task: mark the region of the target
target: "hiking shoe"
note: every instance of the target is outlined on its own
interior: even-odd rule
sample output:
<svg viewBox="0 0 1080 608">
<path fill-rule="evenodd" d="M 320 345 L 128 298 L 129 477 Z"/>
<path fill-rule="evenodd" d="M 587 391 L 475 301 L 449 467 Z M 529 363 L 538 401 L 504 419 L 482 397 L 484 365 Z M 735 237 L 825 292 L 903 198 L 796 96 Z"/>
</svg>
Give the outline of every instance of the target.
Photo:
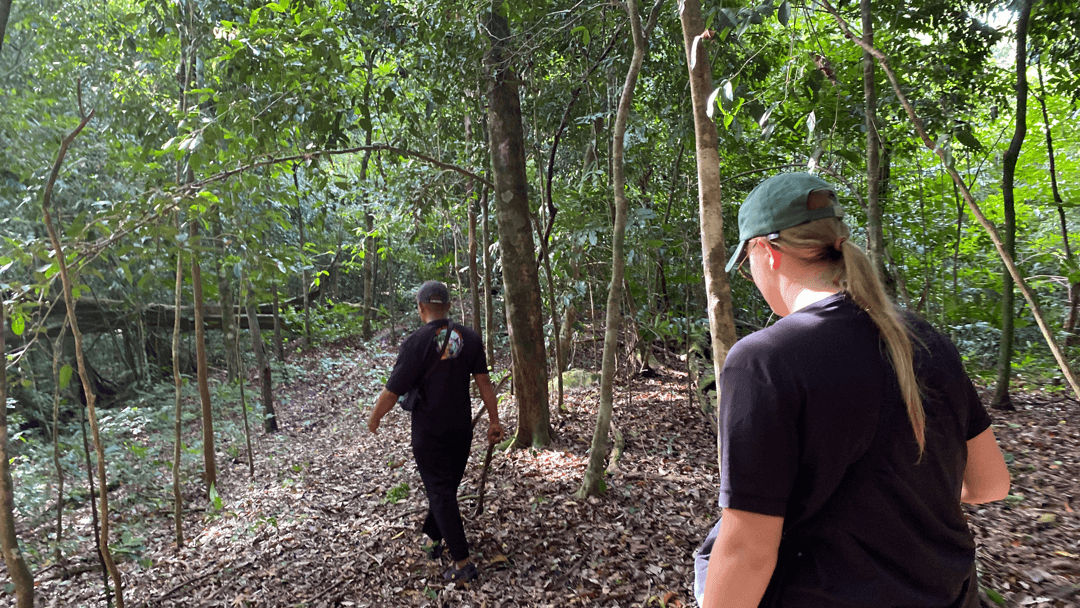
<svg viewBox="0 0 1080 608">
<path fill-rule="evenodd" d="M 478 577 L 478 571 L 474 563 L 470 562 L 461 568 L 457 568 L 452 565 L 443 572 L 442 576 L 444 580 L 451 582 L 470 582 L 474 580 Z"/>
<path fill-rule="evenodd" d="M 445 545 L 441 541 L 437 541 L 424 546 L 423 548 L 428 557 L 433 561 L 438 561 L 443 555 Z"/>
</svg>

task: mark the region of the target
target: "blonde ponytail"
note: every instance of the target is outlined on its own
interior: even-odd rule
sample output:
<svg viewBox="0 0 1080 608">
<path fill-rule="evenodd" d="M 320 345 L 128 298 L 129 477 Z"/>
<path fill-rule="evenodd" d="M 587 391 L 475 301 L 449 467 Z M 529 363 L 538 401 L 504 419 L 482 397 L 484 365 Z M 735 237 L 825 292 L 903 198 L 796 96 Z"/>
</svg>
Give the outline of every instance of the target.
<svg viewBox="0 0 1080 608">
<path fill-rule="evenodd" d="M 925 448 L 925 414 L 919 387 L 914 370 L 911 339 L 904 321 L 884 290 L 880 280 L 866 255 L 861 248 L 848 240 L 850 229 L 838 218 L 825 218 L 780 231 L 779 244 L 797 250 L 814 251 L 807 261 L 830 261 L 835 269 L 831 280 L 850 296 L 870 317 L 877 327 L 888 351 L 889 358 L 897 377 L 900 390 L 918 447 L 920 460 Z"/>
</svg>

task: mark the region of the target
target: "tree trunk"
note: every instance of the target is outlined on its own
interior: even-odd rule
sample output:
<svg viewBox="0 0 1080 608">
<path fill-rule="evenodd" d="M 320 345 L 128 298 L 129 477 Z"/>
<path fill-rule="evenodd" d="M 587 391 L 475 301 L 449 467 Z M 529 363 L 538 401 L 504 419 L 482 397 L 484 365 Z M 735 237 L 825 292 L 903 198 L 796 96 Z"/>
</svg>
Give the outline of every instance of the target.
<svg viewBox="0 0 1080 608">
<path fill-rule="evenodd" d="M 955 200 L 957 218 L 956 225 L 956 236 L 954 242 L 952 261 L 952 296 L 955 301 L 959 301 L 958 276 L 960 246 L 962 239 L 964 211 L 964 206 L 957 187 L 953 182 L 954 202 Z"/>
<path fill-rule="evenodd" d="M 953 165 L 945 150 L 929 136 L 924 125 L 907 96 L 895 72 L 888 64 L 888 59 L 883 52 L 866 44 L 853 34 L 850 27 L 828 0 L 820 0 L 820 5 L 834 17 L 845 37 L 871 53 L 885 72 L 895 95 L 903 107 L 913 127 L 923 144 L 943 161 L 943 166 L 961 192 L 968 208 L 990 239 L 1014 282 L 1026 301 L 1044 339 L 1074 395 L 1080 398 L 1080 381 L 1054 336 L 1054 332 L 1047 323 L 1035 295 L 1027 284 L 1005 246 L 997 229 L 982 210 L 965 182 Z"/>
<path fill-rule="evenodd" d="M 471 323 L 472 328 L 478 335 L 482 335 L 482 326 L 479 281 L 479 273 L 477 259 L 478 249 L 477 230 L 478 218 L 476 203 L 473 199 L 475 187 L 471 180 L 467 185 L 466 198 L 468 221 L 468 270 L 471 312 L 472 316 Z M 470 116 L 466 115 L 464 119 L 466 155 L 467 161 L 470 157 L 472 133 Z M 481 184 L 480 189 L 485 189 Z"/>
<path fill-rule="evenodd" d="M 143 315 L 141 313 L 136 320 L 137 335 L 136 333 L 137 347 L 138 351 L 136 355 L 143 370 L 142 377 L 143 386 L 148 386 L 152 384 L 155 379 L 151 371 L 149 361 L 147 354 L 147 344 L 146 325 L 143 319 Z M 143 305 L 139 304 L 140 314 Z"/>
<path fill-rule="evenodd" d="M 615 215 L 612 240 L 612 271 L 607 304 L 605 337 L 602 364 L 599 411 L 590 450 L 590 456 L 578 496 L 598 495 L 604 491 L 603 477 L 608 453 L 608 439 L 613 407 L 613 387 L 618 347 L 618 335 L 621 324 L 620 305 L 623 295 L 623 282 L 625 262 L 624 243 L 628 209 L 625 180 L 624 149 L 624 139 L 635 87 L 646 51 L 646 42 L 637 8 L 636 0 L 627 0 L 626 9 L 630 20 L 634 49 L 619 102 L 612 137 L 612 163 Z"/>
<path fill-rule="evenodd" d="M 2 51 L 6 28 L 7 23 L 9 19 L 11 4 L 11 0 L 0 0 L 0 51 Z"/>
<path fill-rule="evenodd" d="M 632 294 L 629 282 L 624 278 L 624 301 L 626 306 L 628 325 L 627 332 L 629 336 L 628 341 L 628 351 L 630 355 L 630 360 L 634 368 L 631 374 L 641 374 L 651 370 L 652 341 L 647 336 L 643 338 L 638 321 L 637 306 Z M 637 360 L 633 360 L 636 354 Z"/>
<path fill-rule="evenodd" d="M 105 567 L 115 586 L 118 608 L 123 608 L 124 604 L 121 578 L 109 548 L 109 517 L 105 449 L 100 433 L 95 404 L 95 396 L 84 355 L 82 336 L 74 312 L 73 282 L 68 272 L 66 259 L 56 230 L 53 225 L 49 208 L 52 191 L 68 148 L 72 142 L 94 115 L 92 110 L 62 142 L 44 191 L 42 203 L 43 217 L 53 249 L 63 289 L 63 294 L 67 309 L 68 321 L 74 340 L 77 366 L 86 401 L 86 407 L 97 457 L 97 474 L 101 491 L 99 495 L 100 503 L 101 522 L 98 545 Z"/>
<path fill-rule="evenodd" d="M 664 249 L 657 251 L 656 261 L 657 285 L 653 292 L 655 299 L 652 303 L 661 314 L 666 313 L 670 305 L 670 296 L 666 276 L 666 258 L 668 251 Z M 684 140 L 680 137 L 678 148 L 669 181 L 667 202 L 663 221 L 661 225 L 661 233 L 665 232 L 669 224 L 673 203 L 676 197 L 677 190 L 676 186 L 680 172 L 681 162 L 684 155 Z"/>
<path fill-rule="evenodd" d="M 550 258 L 551 236 L 558 210 L 553 201 L 553 178 L 556 155 L 561 138 L 570 120 L 572 109 L 590 76 L 603 62 L 616 43 L 617 37 L 613 37 L 596 62 L 591 65 L 583 77 L 583 82 L 574 88 L 552 140 L 552 144 L 548 156 L 546 175 L 546 188 L 542 177 L 540 182 L 547 213 L 545 226 L 542 231 L 538 222 L 537 229 L 541 247 L 541 258 L 547 279 L 548 287 L 549 310 L 552 324 L 552 341 L 555 357 L 555 369 L 558 393 L 557 410 L 561 412 L 564 408 L 564 392 L 563 375 L 566 359 L 565 352 L 566 346 L 563 341 L 560 330 L 558 304 Z M 539 175 L 545 175 L 539 165 L 539 150 L 536 155 Z M 587 172 L 589 163 L 587 159 L 585 164 Z"/>
<path fill-rule="evenodd" d="M 468 204 L 468 245 L 469 287 L 471 298 L 472 328 L 480 336 L 482 332 L 481 324 L 482 318 L 480 299 L 479 274 L 478 270 L 477 257 L 478 252 L 477 231 L 478 218 L 476 210 L 476 205 L 471 199 L 471 192 Z"/>
<path fill-rule="evenodd" d="M 369 203 L 364 190 L 364 216 L 365 224 L 363 280 L 363 313 L 362 336 L 364 340 L 370 340 L 373 331 L 371 320 L 375 310 L 375 276 L 377 255 L 377 244 L 374 235 L 374 216 L 367 207 Z M 366 151 L 362 159 L 360 171 L 360 179 L 366 186 L 368 169 L 371 155 L 371 151 Z M 371 82 L 374 57 L 370 52 L 367 66 L 368 82 Z M 365 84 L 363 96 L 364 107 L 369 107 L 370 84 Z M 371 146 L 372 136 L 370 127 L 365 133 L 365 145 Z"/>
<path fill-rule="evenodd" d="M 1040 60 L 1037 70 L 1040 88 L 1040 93 L 1037 97 L 1043 118 L 1053 200 L 1058 212 L 1064 251 L 1066 259 L 1069 263 L 1070 270 L 1075 264 L 1075 257 L 1069 243 L 1069 234 L 1066 219 L 1064 203 L 1058 187 L 1057 175 L 1052 133 L 1045 98 L 1045 87 L 1043 79 L 1042 64 Z M 1063 329 L 1069 335 L 1066 339 L 1067 345 L 1076 339 L 1075 333 L 1078 309 L 1077 303 L 1080 292 L 1080 284 L 1069 281 L 1068 292 L 1068 300 L 1069 304 Z"/>
<path fill-rule="evenodd" d="M 254 479 L 254 464 L 249 421 L 248 416 L 248 407 L 245 387 L 247 380 L 247 374 L 242 359 L 239 354 L 240 350 L 239 345 L 239 332 L 236 332 L 235 352 L 238 354 L 237 366 L 240 371 L 238 380 L 238 384 L 241 401 L 241 412 L 243 423 L 246 452 L 248 462 L 249 474 L 249 479 Z M 241 277 L 241 284 L 243 284 L 243 277 Z"/>
<path fill-rule="evenodd" d="M 364 241 L 364 247 L 365 255 L 364 259 L 363 278 L 364 293 L 363 300 L 364 309 L 363 316 L 362 337 L 366 340 L 370 339 L 373 331 L 372 318 L 375 314 L 376 306 L 375 302 L 376 276 L 376 268 L 378 256 L 376 239 L 372 235 L 374 231 L 374 216 L 370 213 L 365 213 L 365 223 L 366 235 Z"/>
<path fill-rule="evenodd" d="M 282 336 L 279 309 L 279 295 L 276 281 L 272 281 L 273 303 L 273 328 L 275 352 L 278 361 L 284 361 L 285 357 L 284 352 L 284 344 Z"/>
<path fill-rule="evenodd" d="M 249 279 L 247 286 L 246 300 L 249 330 L 251 335 L 253 350 L 260 373 L 261 385 L 261 393 L 264 411 L 263 428 L 266 433 L 276 432 L 278 428 L 273 401 L 271 369 L 268 358 L 265 354 L 258 319 L 256 312 L 254 288 Z"/>
<path fill-rule="evenodd" d="M 863 51 L 863 62 L 864 111 L 866 136 L 867 180 L 868 187 L 867 200 L 867 253 L 873 266 L 883 283 L 891 285 L 886 279 L 888 274 L 886 270 L 883 228 L 883 211 L 880 200 L 882 174 L 880 160 L 881 140 L 878 132 L 876 115 L 877 101 L 875 81 L 875 62 L 870 53 Z M 869 45 L 873 45 L 873 20 L 871 0 L 860 0 L 863 40 Z"/>
<path fill-rule="evenodd" d="M 95 468 L 91 461 L 89 444 L 86 433 L 86 418 L 84 408 L 80 408 L 80 428 L 85 466 L 85 470 L 87 474 L 87 487 L 89 492 L 92 529 L 95 535 L 100 535 L 100 528 L 97 507 L 94 501 L 96 497 L 94 479 Z M 112 603 L 111 591 L 109 584 L 109 570 L 99 545 L 94 547 L 98 559 L 103 581 L 103 587 L 107 606 L 111 607 Z"/>
<path fill-rule="evenodd" d="M 307 261 L 305 225 L 303 214 L 302 199 L 298 178 L 298 165 L 294 163 L 292 169 L 293 179 L 296 196 L 296 206 L 299 237 L 299 251 L 302 268 L 301 277 L 302 287 L 304 326 L 305 338 L 304 349 L 312 347 L 312 338 L 310 320 L 310 306 L 308 265 Z"/>
<path fill-rule="evenodd" d="M 699 211 L 703 269 L 711 338 L 712 357 L 715 377 L 720 378 L 727 352 L 736 340 L 730 285 L 724 269 L 726 262 L 726 251 L 724 240 L 717 132 L 714 122 L 707 114 L 708 99 L 712 92 L 711 69 L 704 43 L 705 28 L 699 0 L 685 0 L 680 18 L 688 64 L 695 126 L 695 149 L 699 190 Z"/>
<path fill-rule="evenodd" d="M 191 249 L 191 273 L 195 338 L 197 386 L 200 394 L 203 442 L 204 480 L 208 495 L 216 483 L 216 456 L 214 446 L 213 419 L 208 382 L 208 366 L 205 334 L 203 286 L 201 276 L 199 230 L 200 218 L 192 216 L 189 222 L 189 245 Z M 194 8 L 189 0 L 184 3 L 182 10 L 184 22 L 179 30 L 181 58 L 178 69 L 179 89 L 179 114 L 184 117 L 192 106 L 187 96 L 195 77 L 197 62 L 193 20 Z M 177 184 L 189 184 L 194 182 L 194 175 L 188 157 L 177 161 Z M 107 494 L 103 484 L 102 495 Z"/>
<path fill-rule="evenodd" d="M 53 344 L 53 367 L 54 393 L 52 417 L 53 461 L 57 476 L 57 505 L 54 560 L 59 563 L 63 560 L 61 545 L 63 534 L 63 514 L 65 502 L 64 489 L 65 478 L 61 459 L 59 441 L 59 411 L 61 398 L 60 363 L 63 353 L 63 343 L 66 333 L 66 323 L 58 338 Z M 7 360 L 0 358 L 0 366 Z M 4 349 L 0 348 L 0 357 L 2 357 Z M 0 403 L 5 403 L 4 399 L 0 398 Z M 0 385 L 4 384 L 0 377 Z M 0 337 L 0 343 L 4 339 Z M 1 453 L 0 458 L 5 457 Z"/>
<path fill-rule="evenodd" d="M 507 18 L 501 13 L 503 2 L 492 0 L 487 21 L 491 47 L 485 55 L 485 65 L 492 76 L 488 92 L 489 104 L 488 115 L 489 137 L 494 179 L 494 198 L 496 207 L 506 304 L 513 359 L 518 367 L 514 369 L 514 386 L 518 412 L 518 427 L 515 439 L 516 447 L 544 447 L 550 442 L 550 415 L 548 403 L 546 360 L 539 282 L 529 210 L 523 135 L 517 77 L 508 64 L 510 55 L 505 47 L 510 36 Z"/>
<path fill-rule="evenodd" d="M 7 381 L 6 374 L 7 362 L 4 332 L 0 330 L 0 541 L 6 566 L 13 584 L 18 608 L 32 608 L 34 601 L 34 587 L 33 578 L 22 555 L 16 535 L 14 519 L 14 496 L 13 483 L 9 463 L 7 421 Z M 0 328 L 6 327 L 6 310 L 0 301 Z"/>
<path fill-rule="evenodd" d="M 445 216 L 446 218 L 446 226 L 449 232 L 453 247 L 453 274 L 458 303 L 459 313 L 459 317 L 464 325 L 466 322 L 465 299 L 464 286 L 461 278 L 460 251 L 457 229 L 453 218 L 448 209 Z"/>
<path fill-rule="evenodd" d="M 481 229 L 482 233 L 482 256 L 484 276 L 483 280 L 484 288 L 484 339 L 487 360 L 490 366 L 494 361 L 494 315 L 492 263 L 490 255 L 490 238 L 489 221 L 488 188 L 484 188 L 481 193 L 480 204 L 482 215 Z"/>
<path fill-rule="evenodd" d="M 230 278 L 230 269 L 226 268 L 225 261 L 227 253 L 225 249 L 222 224 L 219 211 L 215 216 L 214 224 L 217 259 L 215 265 L 221 309 L 223 313 L 221 318 L 223 349 L 226 361 L 227 381 L 231 383 L 237 379 L 237 354 L 234 350 L 236 343 L 234 334 L 237 330 L 233 315 L 227 313 L 233 309 L 234 301 Z"/>
<path fill-rule="evenodd" d="M 1026 134 L 1026 123 L 1028 84 L 1026 79 L 1027 61 L 1026 45 L 1028 23 L 1031 11 L 1031 0 L 1021 0 L 1020 10 L 1016 28 L 1016 96 L 1017 104 L 1014 133 L 1003 159 L 1003 177 L 1002 182 L 1004 221 L 1002 227 L 1002 237 L 1004 249 L 1015 260 L 1016 223 L 1014 195 L 1014 184 L 1015 170 Z M 1014 304 L 1014 281 L 1007 268 L 1002 272 L 1001 315 L 1001 331 L 996 384 L 991 406 L 1000 409 L 1013 409 L 1009 390 L 1011 375 L 1011 359 L 1013 354 L 1015 309 Z"/>
<path fill-rule="evenodd" d="M 560 338 L 560 346 L 559 355 L 561 358 L 558 362 L 558 369 L 565 372 L 569 367 L 574 325 L 577 320 L 577 310 L 572 303 L 563 310 L 563 316 L 561 321 Z"/>
<path fill-rule="evenodd" d="M 191 257 L 191 269 L 193 289 L 193 303 L 195 323 L 195 339 L 197 374 L 197 384 L 200 397 L 202 426 L 204 470 L 204 479 L 208 495 L 211 488 L 216 485 L 216 455 L 215 451 L 211 397 L 208 385 L 208 365 L 205 332 L 203 304 L 204 303 L 199 252 L 199 219 L 193 217 L 189 222 L 190 243 L 192 248 Z"/>
<path fill-rule="evenodd" d="M 172 370 L 174 389 L 174 405 L 172 483 L 174 506 L 173 515 L 174 531 L 177 547 L 182 547 L 184 543 L 183 528 L 183 502 L 181 482 L 182 447 L 182 379 L 180 367 L 180 338 L 181 334 L 180 315 L 176 313 L 174 320 L 171 348 Z M 183 259 L 182 252 L 178 247 L 177 254 L 174 293 L 174 305 L 178 311 L 182 300 L 183 270 Z M 179 234 L 179 216 L 176 217 L 177 229 Z"/>
<path fill-rule="evenodd" d="M 547 221 L 548 229 L 542 231 L 538 223 L 537 228 L 541 246 L 541 258 L 547 281 L 549 309 L 552 326 L 552 337 L 551 342 L 555 358 L 555 374 L 557 381 L 557 401 L 556 405 L 557 411 L 562 411 L 564 407 L 564 394 L 563 371 L 559 364 L 564 360 L 558 328 L 559 324 L 554 276 L 550 260 L 549 241 L 547 237 L 553 224 L 554 218 L 553 211 Z M 554 210 L 553 204 L 550 209 Z"/>
</svg>

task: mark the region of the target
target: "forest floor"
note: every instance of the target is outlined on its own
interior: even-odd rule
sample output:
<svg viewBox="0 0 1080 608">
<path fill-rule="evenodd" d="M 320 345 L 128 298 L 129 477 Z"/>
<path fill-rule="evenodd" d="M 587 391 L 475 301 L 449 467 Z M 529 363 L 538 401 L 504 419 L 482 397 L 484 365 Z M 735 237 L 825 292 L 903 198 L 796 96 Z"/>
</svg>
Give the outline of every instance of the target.
<svg viewBox="0 0 1080 608">
<path fill-rule="evenodd" d="M 439 575 L 446 564 L 433 562 L 422 552 L 420 526 L 426 503 L 410 452 L 407 416 L 398 409 L 386 418 L 377 436 L 366 431 L 366 416 L 395 355 L 389 343 L 369 348 L 352 339 L 299 355 L 292 361 L 305 371 L 277 388 L 280 433 L 256 436 L 255 478 L 249 478 L 244 456 L 227 458 L 228 446 L 218 446 L 221 508 L 207 507 L 196 484 L 188 484 L 184 547 L 176 549 L 168 508 L 147 514 L 154 523 L 139 559 L 121 563 L 127 606 L 476 606 L 693 606 L 691 553 L 717 517 L 715 440 L 708 423 L 688 397 L 685 372 L 661 366 L 658 377 L 618 383 L 614 420 L 625 439 L 625 450 L 602 498 L 576 499 L 594 426 L 598 385 L 569 389 L 564 413 L 553 413 L 554 441 L 548 449 L 496 452 L 490 468 L 483 513 L 473 515 L 483 458 L 486 418 L 478 426 L 461 495 L 467 533 L 481 576 L 471 585 L 446 584 Z M 1080 516 L 1074 511 L 1080 471 L 1080 405 L 1058 393 L 1033 390 L 1017 396 L 1017 412 L 995 413 L 995 427 L 1013 472 L 1010 499 L 967 511 L 976 536 L 985 605 L 1080 606 Z M 56 571 L 38 575 L 38 606 L 103 606 L 100 571 L 61 579 Z M 504 402 L 502 417 L 508 429 L 516 426 L 512 409 Z M 0 584 L 8 578 L 0 566 Z"/>
</svg>

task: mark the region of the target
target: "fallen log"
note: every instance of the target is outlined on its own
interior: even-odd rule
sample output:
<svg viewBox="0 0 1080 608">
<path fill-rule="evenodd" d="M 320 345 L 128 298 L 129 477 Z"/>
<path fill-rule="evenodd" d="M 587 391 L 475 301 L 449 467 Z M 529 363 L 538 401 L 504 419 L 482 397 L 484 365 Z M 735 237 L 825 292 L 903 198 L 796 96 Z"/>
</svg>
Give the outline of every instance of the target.
<svg viewBox="0 0 1080 608">
<path fill-rule="evenodd" d="M 135 324 L 140 316 L 146 327 L 172 330 L 176 308 L 172 305 L 152 303 L 133 308 L 130 303 L 119 300 L 82 298 L 75 302 L 75 314 L 84 333 L 106 333 L 126 328 Z M 31 315 L 31 322 L 27 324 L 27 331 L 40 331 L 51 337 L 58 335 L 67 312 L 65 303 L 61 300 L 51 310 L 44 308 Z M 206 305 L 205 325 L 207 329 L 220 329 L 222 325 L 222 310 L 220 306 Z M 180 311 L 180 324 L 182 332 L 194 330 L 194 315 L 191 306 L 181 306 Z M 272 312 L 258 315 L 259 323 L 273 324 Z M 243 329 L 248 329 L 248 320 L 245 314 L 239 317 L 239 326 Z M 234 307 L 235 315 L 244 312 L 238 307 Z M 8 332 L 8 339 L 16 339 Z"/>
</svg>

